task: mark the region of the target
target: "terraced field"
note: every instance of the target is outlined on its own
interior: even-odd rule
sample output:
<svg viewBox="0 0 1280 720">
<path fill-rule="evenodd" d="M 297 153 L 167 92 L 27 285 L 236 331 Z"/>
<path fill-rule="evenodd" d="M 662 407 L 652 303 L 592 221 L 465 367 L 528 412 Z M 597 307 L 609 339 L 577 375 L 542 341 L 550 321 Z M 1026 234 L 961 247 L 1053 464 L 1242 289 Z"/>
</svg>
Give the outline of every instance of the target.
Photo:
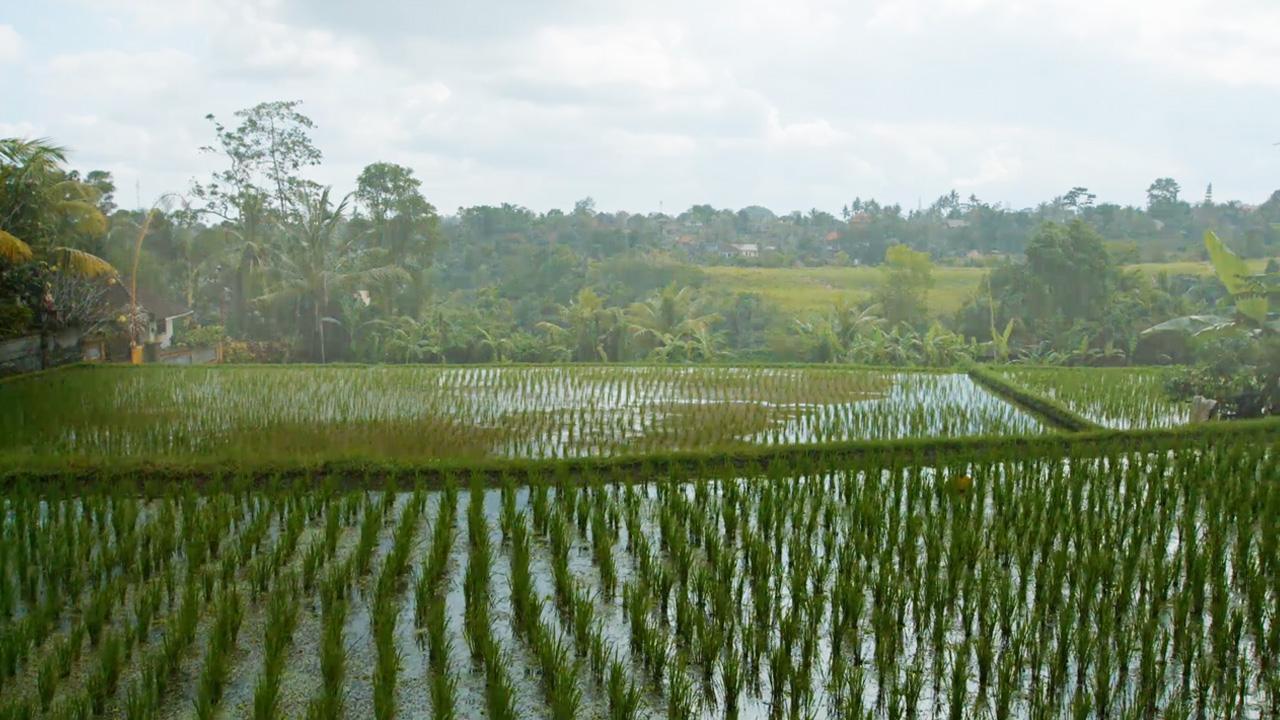
<svg viewBox="0 0 1280 720">
<path fill-rule="evenodd" d="M 842 718 L 1244 718 L 1280 718 L 1280 461 L 1277 420 L 1177 426 L 1149 396 L 1159 371 L 969 370 L 976 378 L 1067 430 L 1053 430 L 961 374 L 913 374 L 849 368 L 585 367 L 296 367 L 72 368 L 0 385 L 0 719 L 427 718 L 439 719 Z M 1026 389 L 1053 395 L 1092 423 Z"/>
<path fill-rule="evenodd" d="M 0 457 L 184 458 L 215 454 L 254 458 L 334 457 L 351 453 L 397 459 L 510 457 L 535 458 L 584 457 L 837 441 L 984 435 L 1030 435 L 1046 431 L 1037 419 L 979 387 L 963 374 L 906 373 L 834 368 L 571 366 L 450 368 L 429 366 L 265 367 L 125 367 L 76 368 L 53 376 L 41 376 L 0 385 Z"/>
</svg>

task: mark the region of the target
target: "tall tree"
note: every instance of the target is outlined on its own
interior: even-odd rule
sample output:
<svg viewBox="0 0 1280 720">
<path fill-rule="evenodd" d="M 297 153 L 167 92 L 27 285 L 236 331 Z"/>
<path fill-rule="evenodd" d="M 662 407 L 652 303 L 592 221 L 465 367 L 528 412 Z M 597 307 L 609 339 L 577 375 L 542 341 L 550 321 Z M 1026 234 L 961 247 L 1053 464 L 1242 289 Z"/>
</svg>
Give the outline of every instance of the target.
<svg viewBox="0 0 1280 720">
<path fill-rule="evenodd" d="M 1157 178 L 1147 189 L 1149 209 L 1159 205 L 1176 203 L 1179 199 L 1180 185 L 1172 178 Z"/>
<path fill-rule="evenodd" d="M 348 198 L 344 198 L 335 206 L 330 199 L 330 188 L 324 188 L 317 197 L 298 199 L 302 211 L 297 222 L 291 225 L 274 259 L 273 269 L 278 275 L 275 290 L 258 298 L 257 302 L 270 305 L 288 301 L 298 302 L 301 310 L 310 311 L 314 319 L 315 355 L 323 363 L 327 358 L 324 332 L 330 300 L 334 293 L 354 291 L 376 285 L 408 279 L 405 271 L 393 265 L 370 266 L 368 252 L 361 249 L 353 239 L 340 232 L 348 204 Z"/>
<path fill-rule="evenodd" d="M 913 250 L 907 245 L 900 244 L 888 248 L 885 254 L 881 285 L 874 294 L 875 302 L 881 307 L 881 316 L 891 324 L 905 323 L 914 326 L 925 324 L 928 311 L 928 294 L 934 283 L 933 266 L 928 253 Z"/>
<path fill-rule="evenodd" d="M 392 163 L 378 162 L 365 167 L 357 180 L 355 199 L 368 215 L 372 246 L 385 252 L 390 261 L 405 268 L 413 278 L 411 302 L 420 303 L 425 292 L 424 276 L 441 241 L 439 217 L 434 206 L 427 202 L 419 190 L 421 183 L 414 175 L 411 169 Z M 388 300 L 388 313 L 395 314 L 394 303 Z"/>
<path fill-rule="evenodd" d="M 234 113 L 241 123 L 233 129 L 226 127 L 211 114 L 205 117 L 215 125 L 217 145 L 201 147 L 201 151 L 221 155 L 229 162 L 229 168 L 215 173 L 208 184 L 193 183 L 193 193 L 204 202 L 207 210 L 228 219 L 234 219 L 249 195 L 268 194 L 280 218 L 287 219 L 304 209 L 310 197 L 318 191 L 318 185 L 301 177 L 302 169 L 320 164 L 322 154 L 306 132 L 314 128 L 313 120 L 298 111 L 301 101 L 276 101 L 263 103 Z"/>
</svg>

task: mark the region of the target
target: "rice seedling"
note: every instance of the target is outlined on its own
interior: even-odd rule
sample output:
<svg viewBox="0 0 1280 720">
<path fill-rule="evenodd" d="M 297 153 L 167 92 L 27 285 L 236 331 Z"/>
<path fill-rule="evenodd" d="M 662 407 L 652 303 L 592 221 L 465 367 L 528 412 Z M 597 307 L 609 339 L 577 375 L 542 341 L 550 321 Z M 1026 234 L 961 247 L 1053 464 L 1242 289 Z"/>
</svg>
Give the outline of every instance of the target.
<svg viewBox="0 0 1280 720">
<path fill-rule="evenodd" d="M 253 720 L 270 720 L 278 716 L 279 708 L 280 682 L 284 667 L 285 653 L 290 646 L 297 623 L 297 581 L 292 575 L 286 575 L 275 584 L 267 607 L 267 617 L 265 629 L 263 670 L 254 693 L 253 704 Z"/>
<path fill-rule="evenodd" d="M 415 625 L 420 629 L 426 626 L 432 612 L 436 610 L 435 606 L 438 594 L 446 579 L 449 571 L 449 559 L 454 545 L 455 529 L 456 499 L 451 486 L 441 496 L 432 533 L 432 541 L 415 587 Z"/>
<path fill-rule="evenodd" d="M 211 631 L 194 703 L 196 717 L 205 720 L 213 718 L 221 701 L 230 670 L 230 656 L 235 646 L 244 611 L 239 594 L 234 587 L 221 596 L 214 626 Z"/>
<path fill-rule="evenodd" d="M 400 581 L 406 572 L 408 556 L 426 498 L 420 491 L 412 496 L 402 515 L 394 536 L 392 549 L 386 558 L 377 583 L 371 611 L 371 616 L 376 652 L 376 662 L 373 679 L 374 712 L 378 720 L 388 720 L 396 715 L 395 692 L 397 679 L 403 659 L 394 642 L 396 619 L 396 602 L 400 589 Z M 383 505 L 394 503 L 394 498 L 388 498 Z"/>
<path fill-rule="evenodd" d="M 346 652 L 344 633 L 347 606 L 346 591 L 349 583 L 348 572 L 343 570 L 351 565 L 342 564 L 333 568 L 322 589 L 322 633 L 320 650 L 321 688 L 319 695 L 311 699 L 306 710 L 306 720 L 337 720 L 342 717 L 345 702 Z"/>
<path fill-rule="evenodd" d="M 123 668 L 124 643 L 122 637 L 116 631 L 110 631 L 103 639 L 98 656 L 98 663 L 88 678 L 87 688 L 91 707 L 95 715 L 102 715 L 105 711 L 107 700 L 114 692 Z"/>
<path fill-rule="evenodd" d="M 642 690 L 629 679 L 629 671 L 615 654 L 610 663 L 607 683 L 608 717 L 612 720 L 635 720 L 639 717 L 641 709 Z"/>
</svg>

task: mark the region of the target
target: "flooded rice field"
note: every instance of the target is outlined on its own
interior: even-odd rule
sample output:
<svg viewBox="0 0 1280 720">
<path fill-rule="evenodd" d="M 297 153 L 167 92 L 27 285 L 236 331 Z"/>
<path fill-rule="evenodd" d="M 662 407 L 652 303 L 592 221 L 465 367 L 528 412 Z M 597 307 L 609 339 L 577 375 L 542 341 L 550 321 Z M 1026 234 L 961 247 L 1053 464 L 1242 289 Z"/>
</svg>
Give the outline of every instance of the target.
<svg viewBox="0 0 1280 720">
<path fill-rule="evenodd" d="M 1275 607 L 1280 606 L 1280 558 L 1263 510 L 1279 504 L 1274 454 L 1242 443 L 1179 455 L 1118 453 L 1087 461 L 1002 460 L 933 467 L 775 468 L 735 479 L 617 485 L 586 477 L 582 485 L 340 493 L 307 486 L 201 495 L 179 489 L 158 500 L 94 493 L 45 501 L 20 490 L 6 496 L 0 573 L 0 710 L 7 717 L 114 717 L 811 718 L 1275 717 L 1280 704 Z"/>
<path fill-rule="evenodd" d="M 817 442 L 982 435 L 1028 435 L 1047 431 L 1036 418 L 979 387 L 963 374 L 919 374 L 831 368 L 634 367 L 483 367 L 377 366 L 318 368 L 254 367 L 90 368 L 6 385 L 0 416 L 0 453 L 17 456 L 184 457 L 230 452 L 247 457 L 324 457 L 348 453 L 399 458 L 576 457 Z"/>
</svg>

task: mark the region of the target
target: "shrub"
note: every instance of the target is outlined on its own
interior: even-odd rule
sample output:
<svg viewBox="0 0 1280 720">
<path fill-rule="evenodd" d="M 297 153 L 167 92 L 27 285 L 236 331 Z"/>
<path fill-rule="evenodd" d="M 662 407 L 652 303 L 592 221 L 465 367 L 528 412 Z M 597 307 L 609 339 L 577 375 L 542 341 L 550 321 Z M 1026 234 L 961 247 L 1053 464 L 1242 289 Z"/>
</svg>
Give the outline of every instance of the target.
<svg viewBox="0 0 1280 720">
<path fill-rule="evenodd" d="M 25 334 L 31 326 L 34 316 L 31 310 L 24 305 L 14 302 L 2 302 L 0 306 L 0 338 L 19 336 Z"/>
<path fill-rule="evenodd" d="M 212 325 L 182 329 L 174 343 L 190 349 L 197 349 L 211 347 L 224 340 L 226 336 L 224 328 L 219 325 Z"/>
<path fill-rule="evenodd" d="M 279 364 L 288 362 L 291 353 L 289 347 L 283 342 L 230 341 L 223 344 L 223 362 L 237 364 Z"/>
</svg>

